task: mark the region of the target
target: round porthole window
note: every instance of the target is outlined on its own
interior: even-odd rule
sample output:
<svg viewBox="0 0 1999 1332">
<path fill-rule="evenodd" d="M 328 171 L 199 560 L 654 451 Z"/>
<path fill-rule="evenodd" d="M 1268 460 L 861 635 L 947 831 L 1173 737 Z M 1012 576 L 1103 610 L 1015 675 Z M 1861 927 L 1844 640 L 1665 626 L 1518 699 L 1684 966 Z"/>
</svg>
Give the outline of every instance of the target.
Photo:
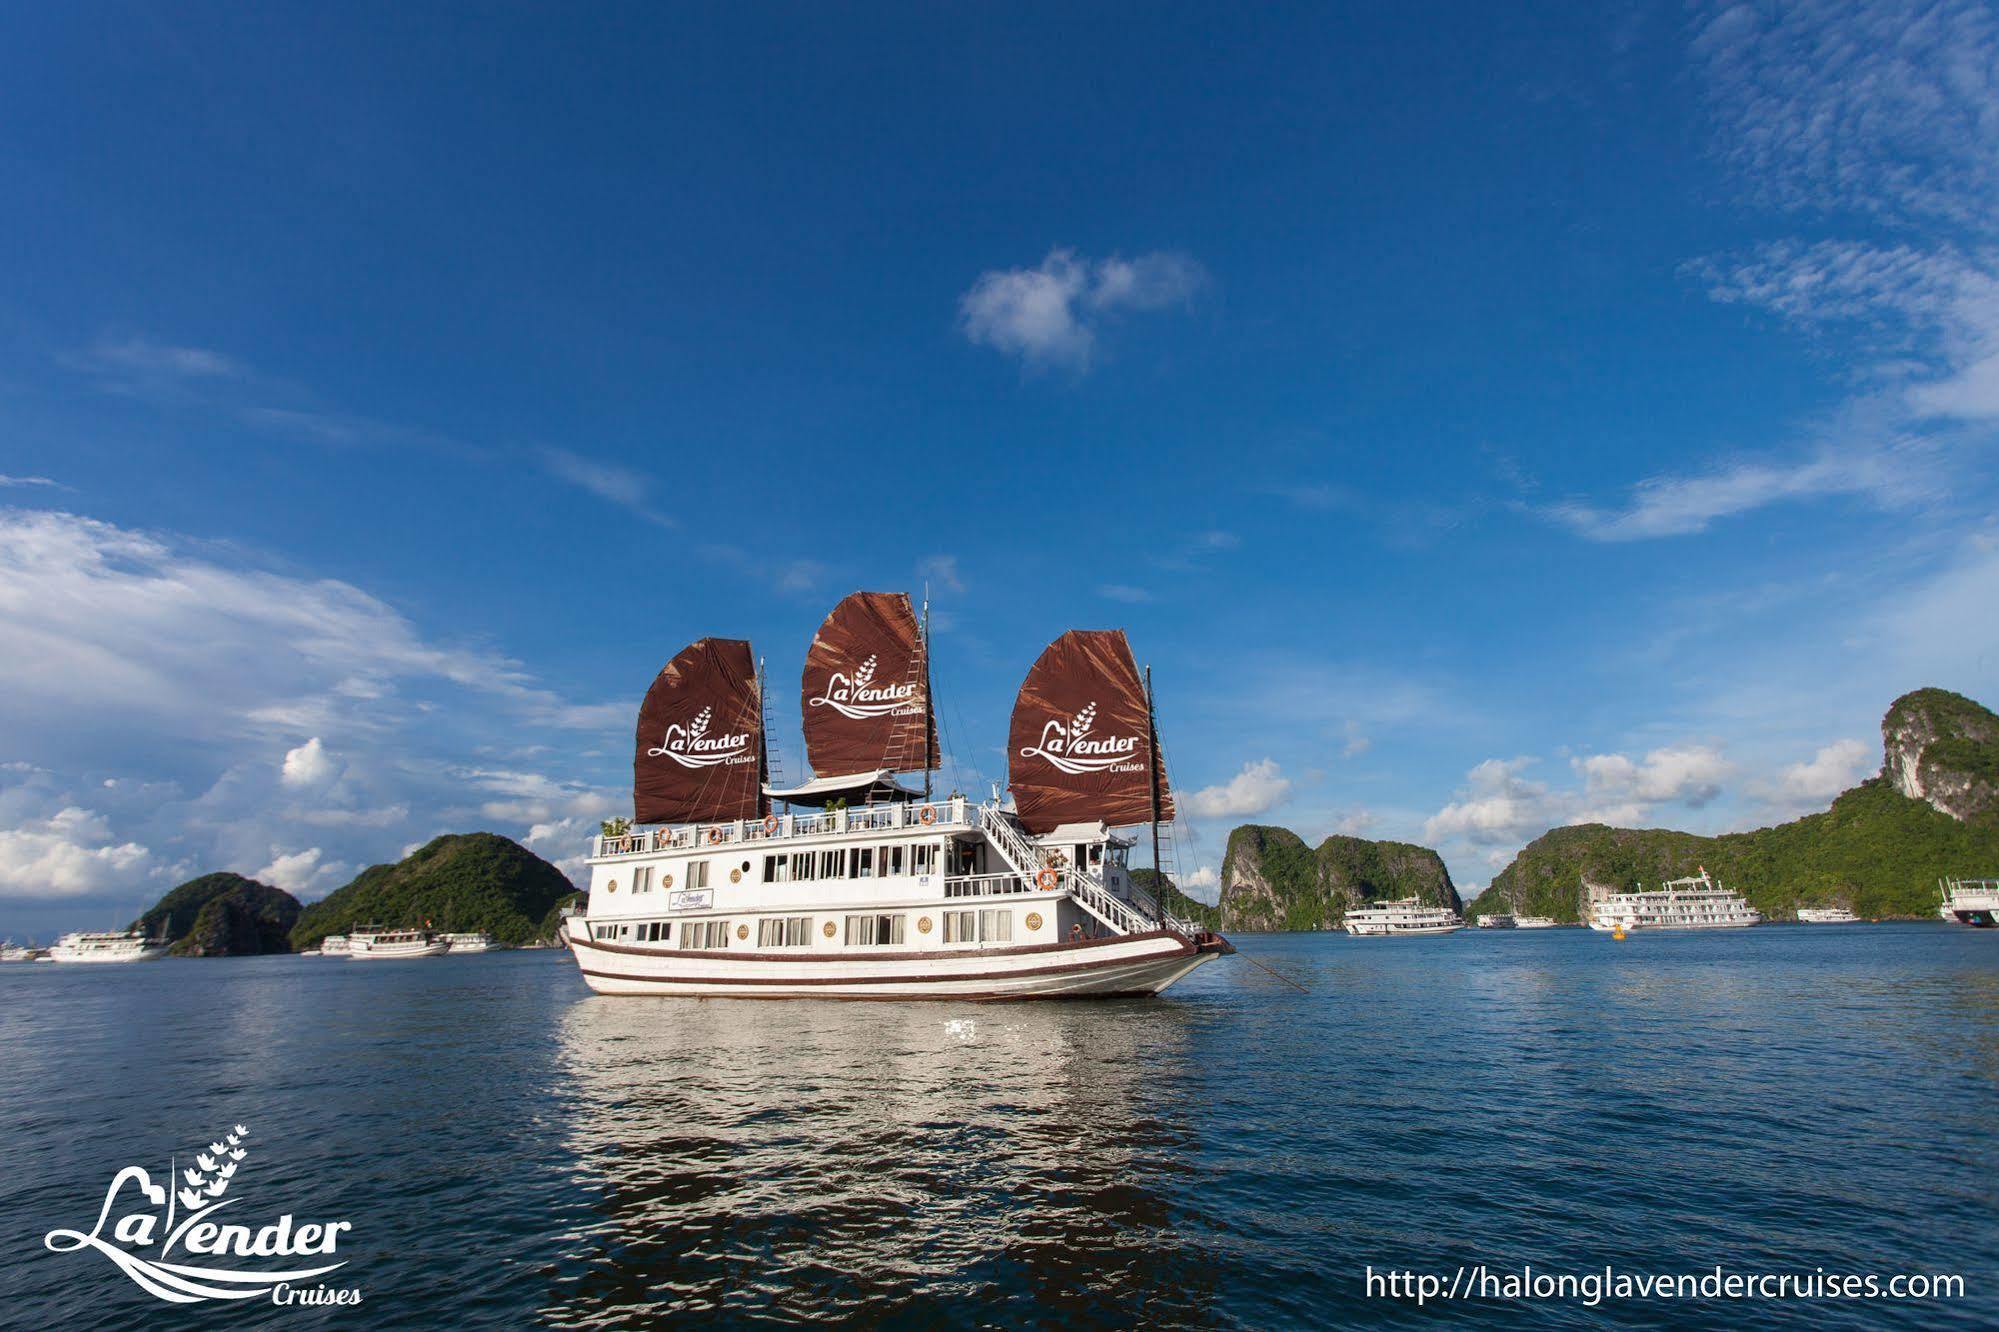
<svg viewBox="0 0 1999 1332">
<path fill-rule="evenodd" d="M 836 933 L 836 925 L 831 921 L 826 921 L 822 927 L 823 935 L 829 940 L 835 937 Z"/>
<path fill-rule="evenodd" d="M 666 889 L 671 889 L 675 880 L 671 874 L 667 874 L 662 877 L 662 886 Z"/>
<path fill-rule="evenodd" d="M 927 916 L 921 916 L 917 922 L 917 929 L 920 934 L 926 934 L 930 932 L 932 925 L 931 919 Z"/>
<path fill-rule="evenodd" d="M 1043 917 L 1037 912 L 1029 912 L 1025 918 L 1026 928 L 1031 932 L 1039 931 L 1044 923 Z"/>
<path fill-rule="evenodd" d="M 740 869 L 732 869 L 730 873 L 730 879 L 732 883 L 740 883 L 744 872 Z"/>
<path fill-rule="evenodd" d="M 740 940 L 746 940 L 749 936 L 749 931 L 747 925 L 739 924 L 736 930 L 736 937 Z"/>
<path fill-rule="evenodd" d="M 611 880 L 607 882 L 606 889 L 608 893 L 616 893 L 618 886 L 616 880 Z"/>
</svg>

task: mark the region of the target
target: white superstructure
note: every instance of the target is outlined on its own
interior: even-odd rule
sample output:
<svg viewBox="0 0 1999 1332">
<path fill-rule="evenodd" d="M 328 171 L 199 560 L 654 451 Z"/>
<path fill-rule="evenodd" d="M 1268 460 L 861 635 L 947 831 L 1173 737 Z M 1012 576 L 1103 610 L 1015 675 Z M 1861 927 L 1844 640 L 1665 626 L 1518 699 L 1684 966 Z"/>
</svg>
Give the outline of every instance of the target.
<svg viewBox="0 0 1999 1332">
<path fill-rule="evenodd" d="M 1559 923 L 1553 919 L 1545 917 L 1519 916 L 1515 918 L 1515 929 L 1540 929 L 1555 928 Z"/>
<path fill-rule="evenodd" d="M 33 961 L 36 953 L 33 947 L 15 944 L 11 939 L 0 941 L 0 963 Z"/>
<path fill-rule="evenodd" d="M 1829 907 L 1798 907 L 1796 916 L 1799 923 L 1820 924 L 1832 924 L 1857 923 L 1859 918 L 1847 908 L 1836 906 Z"/>
<path fill-rule="evenodd" d="M 1348 933 L 1358 936 L 1404 936 L 1446 934 L 1462 928 L 1463 922 L 1458 914 L 1443 906 L 1430 906 L 1413 897 L 1372 903 L 1369 907 L 1352 909 L 1345 914 L 1344 927 Z"/>
<path fill-rule="evenodd" d="M 1592 890 L 1588 925 L 1598 931 L 1669 930 L 1753 927 L 1764 918 L 1737 893 L 1718 887 L 1703 868 L 1696 876 L 1667 881 L 1659 890 L 1623 892 Z"/>
<path fill-rule="evenodd" d="M 449 932 L 437 935 L 439 940 L 446 944 L 449 952 L 454 955 L 476 953 L 492 950 L 498 945 L 491 934 L 483 932 Z"/>
<path fill-rule="evenodd" d="M 1482 929 L 1512 929 L 1517 927 L 1517 918 L 1509 913 L 1487 913 L 1478 918 L 1478 927 Z"/>
<path fill-rule="evenodd" d="M 1942 898 L 1938 913 L 1948 921 L 1989 929 L 1999 924 L 1999 879 L 1950 879 L 1939 882 Z"/>
<path fill-rule="evenodd" d="M 167 941 L 148 938 L 141 930 L 113 932 L 73 932 L 61 936 L 48 952 L 49 960 L 61 963 L 117 963 L 155 960 L 164 956 L 168 949 Z"/>
<path fill-rule="evenodd" d="M 1130 843 L 1102 825 L 1065 825 L 1040 838 L 1028 838 L 999 806 L 956 796 L 934 800 L 909 799 L 705 827 L 659 828 L 595 841 L 588 912 L 568 918 L 568 940 L 591 987 L 603 993 L 771 997 L 951 997 L 984 999 L 1155 993 L 1227 948 L 1186 921 L 1166 917 L 1132 881 L 1126 861 Z"/>
<path fill-rule="evenodd" d="M 426 929 L 366 929 L 355 931 L 349 938 L 348 957 L 353 960 L 393 960 L 441 956 L 447 952 L 449 946 Z"/>
</svg>

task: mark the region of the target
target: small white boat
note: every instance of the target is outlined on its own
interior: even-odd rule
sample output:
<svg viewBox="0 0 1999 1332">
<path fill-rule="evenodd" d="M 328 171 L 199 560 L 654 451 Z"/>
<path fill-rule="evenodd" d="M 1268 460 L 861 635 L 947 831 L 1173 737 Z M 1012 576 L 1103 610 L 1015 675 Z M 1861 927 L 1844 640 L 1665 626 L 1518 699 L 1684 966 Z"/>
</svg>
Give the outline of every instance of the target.
<svg viewBox="0 0 1999 1332">
<path fill-rule="evenodd" d="M 1952 879 L 1941 881 L 1942 901 L 1938 911 L 1945 920 L 1981 928 L 1992 928 L 1999 924 L 1999 879 Z"/>
<path fill-rule="evenodd" d="M 1517 916 L 1515 920 L 1515 929 L 1542 929 L 1555 928 L 1560 923 L 1551 918 L 1530 916 Z"/>
<path fill-rule="evenodd" d="M 358 931 L 350 936 L 347 956 L 353 960 L 387 960 L 443 956 L 449 949 L 449 945 L 426 929 L 408 929 Z"/>
<path fill-rule="evenodd" d="M 491 934 L 483 932 L 457 932 L 440 934 L 438 938 L 447 945 L 449 953 L 454 955 L 476 953 L 492 950 L 497 947 L 497 942 Z"/>
<path fill-rule="evenodd" d="M 327 935 L 322 940 L 316 955 L 327 956 L 346 956 L 350 951 L 350 938 L 345 935 Z"/>
<path fill-rule="evenodd" d="M 148 938 L 141 930 L 110 932 L 72 932 L 61 936 L 48 952 L 48 960 L 60 963 L 118 963 L 156 960 L 166 955 L 169 946 L 166 940 Z"/>
<path fill-rule="evenodd" d="M 1796 913 L 1797 921 L 1802 924 L 1834 924 L 1857 923 L 1859 918 L 1851 911 L 1843 907 L 1799 907 Z"/>
<path fill-rule="evenodd" d="M 1387 937 L 1446 934 L 1463 928 L 1463 919 L 1446 907 L 1424 905 L 1419 898 L 1413 897 L 1374 903 L 1368 907 L 1349 910 L 1345 916 L 1344 928 L 1352 935 L 1366 937 Z"/>
<path fill-rule="evenodd" d="M 16 944 L 10 939 L 0 942 L 0 963 L 15 962 L 25 962 L 34 960 L 36 952 L 32 947 Z"/>
<path fill-rule="evenodd" d="M 1482 929 L 1512 929 L 1517 927 L 1517 918 L 1509 913 L 1491 913 L 1478 917 L 1478 927 Z"/>
</svg>

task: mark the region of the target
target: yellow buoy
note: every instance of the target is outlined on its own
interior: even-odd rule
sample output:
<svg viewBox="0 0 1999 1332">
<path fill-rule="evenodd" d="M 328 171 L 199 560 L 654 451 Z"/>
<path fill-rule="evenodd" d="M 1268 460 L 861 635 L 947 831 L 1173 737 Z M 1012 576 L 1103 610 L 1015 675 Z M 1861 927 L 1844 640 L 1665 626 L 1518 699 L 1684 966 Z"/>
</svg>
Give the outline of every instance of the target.
<svg viewBox="0 0 1999 1332">
<path fill-rule="evenodd" d="M 1613 941 L 1621 941 L 1625 940 L 1626 936 L 1625 932 L 1621 929 L 1615 929 L 1612 934 Z"/>
</svg>

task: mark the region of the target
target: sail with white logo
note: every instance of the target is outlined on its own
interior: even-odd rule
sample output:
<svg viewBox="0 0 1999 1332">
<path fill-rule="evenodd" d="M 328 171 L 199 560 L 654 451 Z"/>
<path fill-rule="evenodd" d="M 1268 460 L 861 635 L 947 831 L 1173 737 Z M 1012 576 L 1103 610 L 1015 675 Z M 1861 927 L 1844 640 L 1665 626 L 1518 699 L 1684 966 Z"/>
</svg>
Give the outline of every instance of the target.
<svg viewBox="0 0 1999 1332">
<path fill-rule="evenodd" d="M 749 642 L 704 638 L 680 652 L 660 673 L 645 697 L 639 714 L 634 765 L 634 820 L 640 824 L 715 823 L 762 817 L 769 808 L 763 793 L 765 746 L 760 680 Z"/>
<path fill-rule="evenodd" d="M 1147 689 L 1123 632 L 1071 630 L 1050 644 L 1027 675 L 1013 711 L 1008 746 L 1009 780 L 1019 821 L 1030 834 L 1044 834 L 1063 824 L 1098 821 L 1117 827 L 1172 819 L 1172 799 L 1158 754 Z"/>
<path fill-rule="evenodd" d="M 807 759 L 818 778 L 886 772 L 927 772 L 937 765 L 938 743 L 930 697 L 926 648 L 910 598 L 904 593 L 856 592 L 842 599 L 821 625 L 807 653 L 802 680 L 801 702 Z"/>
</svg>

